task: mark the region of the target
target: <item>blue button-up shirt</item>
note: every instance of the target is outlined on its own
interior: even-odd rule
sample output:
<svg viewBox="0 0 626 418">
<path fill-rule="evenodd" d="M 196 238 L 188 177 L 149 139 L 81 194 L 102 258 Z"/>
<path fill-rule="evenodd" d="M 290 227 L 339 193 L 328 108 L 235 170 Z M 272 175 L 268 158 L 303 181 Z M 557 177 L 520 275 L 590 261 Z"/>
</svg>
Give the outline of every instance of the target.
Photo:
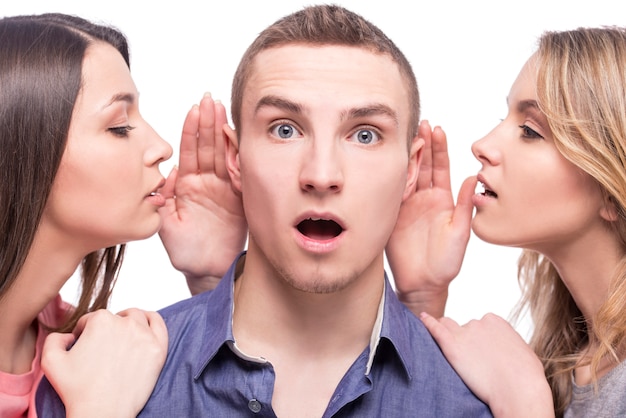
<svg viewBox="0 0 626 418">
<path fill-rule="evenodd" d="M 153 393 L 139 417 L 276 417 L 271 405 L 275 376 L 272 364 L 261 359 L 248 358 L 235 348 L 232 327 L 235 262 L 216 288 L 161 310 L 170 335 L 168 356 Z M 386 279 L 386 284 L 380 312 L 372 343 L 355 360 L 338 385 L 322 417 L 492 417 L 489 408 L 472 393 L 449 364 L 424 326 L 397 298 Z M 48 382 L 44 381 L 40 387 L 37 396 L 39 418 L 63 416 L 63 407 Z"/>
</svg>

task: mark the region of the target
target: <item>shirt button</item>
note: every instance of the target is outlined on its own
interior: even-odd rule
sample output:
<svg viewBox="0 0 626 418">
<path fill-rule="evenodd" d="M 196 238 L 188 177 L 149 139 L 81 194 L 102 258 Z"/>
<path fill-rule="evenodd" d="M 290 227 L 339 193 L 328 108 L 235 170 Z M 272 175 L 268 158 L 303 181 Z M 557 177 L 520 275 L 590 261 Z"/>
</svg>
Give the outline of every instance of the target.
<svg viewBox="0 0 626 418">
<path fill-rule="evenodd" d="M 261 403 L 255 399 L 251 399 L 248 403 L 248 407 L 253 413 L 257 413 L 261 411 Z"/>
</svg>

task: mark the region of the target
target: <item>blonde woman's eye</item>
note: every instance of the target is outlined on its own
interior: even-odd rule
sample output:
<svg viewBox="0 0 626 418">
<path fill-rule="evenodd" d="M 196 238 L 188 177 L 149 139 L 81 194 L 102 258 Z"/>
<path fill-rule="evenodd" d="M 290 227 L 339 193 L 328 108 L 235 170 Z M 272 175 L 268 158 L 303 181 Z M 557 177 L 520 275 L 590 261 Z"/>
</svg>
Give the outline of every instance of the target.
<svg viewBox="0 0 626 418">
<path fill-rule="evenodd" d="M 538 133 L 527 125 L 523 124 L 525 125 L 519 125 L 519 128 L 522 129 L 522 137 L 528 139 L 543 139 L 543 136 Z"/>
</svg>

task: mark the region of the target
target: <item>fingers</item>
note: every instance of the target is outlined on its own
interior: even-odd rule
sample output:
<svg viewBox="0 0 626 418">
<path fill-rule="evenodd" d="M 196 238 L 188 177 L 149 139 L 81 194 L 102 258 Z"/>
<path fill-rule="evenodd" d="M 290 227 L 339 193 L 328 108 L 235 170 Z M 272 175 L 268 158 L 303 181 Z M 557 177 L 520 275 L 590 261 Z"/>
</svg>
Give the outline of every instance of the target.
<svg viewBox="0 0 626 418">
<path fill-rule="evenodd" d="M 163 187 L 159 191 L 160 194 L 167 199 L 174 197 L 175 187 L 178 171 L 178 169 L 175 165 L 170 172 Z"/>
<path fill-rule="evenodd" d="M 429 188 L 440 188 L 451 191 L 450 163 L 447 145 L 447 138 L 445 133 L 442 128 L 438 126 L 432 129 L 428 121 L 424 120 L 420 123 L 418 130 L 418 136 L 424 140 L 424 145 L 419 175 L 417 185 L 417 190 L 425 190 Z"/>
<path fill-rule="evenodd" d="M 96 311 L 90 312 L 80 317 L 72 331 L 73 336 L 77 339 L 81 335 L 85 329 L 88 323 L 94 321 L 101 321 L 103 316 L 112 315 L 111 313 L 103 309 L 101 309 Z"/>
<path fill-rule="evenodd" d="M 203 97 L 200 103 L 200 115 L 198 131 L 197 152 L 198 169 L 202 172 L 213 172 L 215 165 L 216 122 L 215 117 L 215 104 L 210 94 L 206 93 Z M 220 124 L 220 131 L 223 124 Z"/>
<path fill-rule="evenodd" d="M 179 169 L 181 177 L 187 174 L 198 172 L 198 160 L 197 156 L 198 152 L 198 136 L 200 116 L 200 109 L 198 105 L 194 105 L 189 111 L 184 121 L 180 144 L 179 157 Z"/>
<path fill-rule="evenodd" d="M 149 325 L 154 334 L 156 339 L 167 348 L 168 340 L 168 334 L 166 324 L 161 315 L 156 312 L 145 312 Z"/>
<path fill-rule="evenodd" d="M 469 238 L 473 209 L 472 197 L 474 193 L 477 181 L 475 176 L 471 176 L 464 180 L 461 186 L 458 197 L 452 220 L 453 229 L 463 231 L 463 234 Z"/>
<path fill-rule="evenodd" d="M 59 362 L 61 357 L 66 354 L 67 351 L 75 341 L 74 335 L 70 333 L 51 333 L 46 338 L 42 351 L 42 358 L 41 363 L 43 371 L 46 373 L 50 372 L 50 367 L 55 365 Z"/>
<path fill-rule="evenodd" d="M 431 187 L 432 179 L 433 160 L 432 149 L 432 132 L 428 120 L 424 120 L 420 122 L 418 130 L 418 136 L 424 140 L 424 145 L 422 153 L 422 159 L 418 176 L 417 187 L 418 190 L 424 190 Z"/>
<path fill-rule="evenodd" d="M 447 190 L 451 190 L 450 169 L 450 164 L 447 143 L 447 138 L 445 133 L 441 127 L 437 126 L 432 130 L 432 179 L 433 187 L 439 187 Z"/>
<path fill-rule="evenodd" d="M 457 205 L 462 206 L 466 206 L 473 207 L 472 201 L 472 197 L 475 192 L 476 187 L 477 183 L 477 176 L 471 176 L 466 178 L 462 184 L 459 193 L 457 201 Z"/>
<path fill-rule="evenodd" d="M 424 312 L 420 314 L 420 318 L 434 339 L 440 346 L 445 347 L 452 343 L 454 336 L 452 332 L 461 327 L 453 320 L 444 316 L 438 320 Z"/>
<path fill-rule="evenodd" d="M 118 313 L 117 316 L 136 322 L 136 324 L 143 327 L 143 326 L 147 325 L 150 331 L 151 337 L 148 338 L 155 343 L 150 345 L 155 360 L 155 364 L 160 364 L 160 368 L 165 362 L 168 349 L 168 334 L 164 319 L 156 312 L 139 310 L 141 309 L 131 308 Z M 146 345 L 146 350 L 149 348 Z"/>
<path fill-rule="evenodd" d="M 227 123 L 225 107 L 219 102 L 214 102 L 210 93 L 206 93 L 198 105 L 194 105 L 188 113 L 183 126 L 183 132 L 181 136 L 179 171 L 180 177 L 190 174 L 195 174 L 199 172 L 208 173 L 216 172 L 219 177 L 226 178 L 227 174 L 224 158 L 224 135 L 222 127 Z"/>
<path fill-rule="evenodd" d="M 217 176 L 222 179 L 229 179 L 226 164 L 226 160 L 225 141 L 227 140 L 224 129 L 224 125 L 227 125 L 227 120 L 225 106 L 219 101 L 215 101 L 215 136 L 214 147 L 215 145 L 214 169 Z"/>
<path fill-rule="evenodd" d="M 118 411 L 132 411 L 128 414 L 135 417 L 150 395 L 167 355 L 167 332 L 163 318 L 157 312 L 147 312 L 137 309 L 128 309 L 115 315 L 105 310 L 98 310 L 81 317 L 74 332 L 80 336 L 70 350 L 66 349 L 74 342 L 74 334 L 50 334 L 44 345 L 42 353 L 42 368 L 67 407 L 77 408 L 73 412 L 77 417 L 85 414 L 76 414 L 81 405 L 93 409 L 93 406 L 111 407 Z M 100 416 L 113 416 L 109 410 L 102 410 Z M 94 376 L 101 377 L 94 381 Z"/>
<path fill-rule="evenodd" d="M 439 322 L 433 317 L 427 313 L 423 311 L 420 315 L 420 319 L 424 324 L 431 334 L 439 328 L 440 326 Z"/>
<path fill-rule="evenodd" d="M 167 329 L 163 319 L 159 313 L 152 311 L 146 311 L 135 308 L 131 308 L 124 310 L 117 313 L 118 316 L 135 320 L 139 323 L 147 323 L 157 337 L 158 341 L 167 341 Z"/>
</svg>

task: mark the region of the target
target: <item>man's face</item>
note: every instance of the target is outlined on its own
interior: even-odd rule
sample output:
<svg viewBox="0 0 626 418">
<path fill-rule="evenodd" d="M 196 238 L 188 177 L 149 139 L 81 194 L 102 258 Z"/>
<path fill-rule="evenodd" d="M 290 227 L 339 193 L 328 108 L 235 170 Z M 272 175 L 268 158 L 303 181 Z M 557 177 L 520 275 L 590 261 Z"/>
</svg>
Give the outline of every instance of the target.
<svg viewBox="0 0 626 418">
<path fill-rule="evenodd" d="M 396 64 L 387 56 L 352 47 L 288 45 L 263 51 L 255 58 L 253 71 L 244 92 L 238 154 L 235 146 L 231 147 L 229 162 L 234 184 L 241 190 L 250 232 L 248 262 L 260 263 L 265 271 L 290 286 L 306 292 L 325 293 L 337 291 L 359 282 L 354 280 L 364 275 L 380 282 L 382 276 L 384 247 L 394 227 L 401 202 L 408 188 L 413 186 L 417 171 L 419 142 L 415 141 L 407 153 L 409 110 L 407 89 Z"/>
</svg>

